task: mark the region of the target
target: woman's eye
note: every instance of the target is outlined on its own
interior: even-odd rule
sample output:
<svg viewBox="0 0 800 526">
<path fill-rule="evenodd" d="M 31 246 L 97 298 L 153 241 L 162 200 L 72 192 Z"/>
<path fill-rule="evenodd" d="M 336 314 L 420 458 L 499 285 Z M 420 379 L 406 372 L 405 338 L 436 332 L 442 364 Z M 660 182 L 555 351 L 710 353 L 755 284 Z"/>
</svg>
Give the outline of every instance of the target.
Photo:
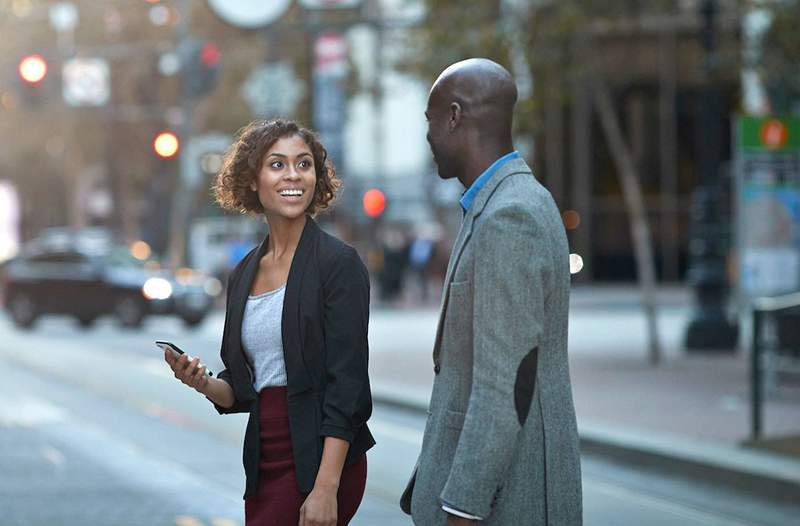
<svg viewBox="0 0 800 526">
<path fill-rule="evenodd" d="M 299 163 L 299 166 L 303 168 L 307 168 L 311 166 L 311 164 L 308 160 L 304 160 Z"/>
<path fill-rule="evenodd" d="M 283 167 L 283 163 L 280 161 L 273 161 L 270 165 L 272 168 L 279 169 Z"/>
</svg>

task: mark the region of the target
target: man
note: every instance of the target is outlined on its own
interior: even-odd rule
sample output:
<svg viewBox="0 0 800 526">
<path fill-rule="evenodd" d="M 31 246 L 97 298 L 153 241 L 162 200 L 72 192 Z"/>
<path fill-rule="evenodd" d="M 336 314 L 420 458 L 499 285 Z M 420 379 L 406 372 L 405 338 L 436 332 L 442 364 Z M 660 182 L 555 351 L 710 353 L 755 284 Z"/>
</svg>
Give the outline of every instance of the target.
<svg viewBox="0 0 800 526">
<path fill-rule="evenodd" d="M 570 283 L 567 240 L 560 214 L 550 194 L 537 182 L 528 166 L 513 149 L 512 116 L 518 93 L 512 77 L 503 67 L 487 59 L 470 59 L 451 65 L 440 75 L 430 91 L 427 109 L 428 139 L 441 178 L 458 178 L 467 190 L 460 201 L 465 215 L 449 261 L 433 355 L 435 377 L 428 420 L 417 465 L 400 504 L 418 526 L 483 524 L 504 526 L 537 525 L 573 526 L 582 524 L 580 463 L 577 433 L 567 360 L 568 299 Z"/>
</svg>

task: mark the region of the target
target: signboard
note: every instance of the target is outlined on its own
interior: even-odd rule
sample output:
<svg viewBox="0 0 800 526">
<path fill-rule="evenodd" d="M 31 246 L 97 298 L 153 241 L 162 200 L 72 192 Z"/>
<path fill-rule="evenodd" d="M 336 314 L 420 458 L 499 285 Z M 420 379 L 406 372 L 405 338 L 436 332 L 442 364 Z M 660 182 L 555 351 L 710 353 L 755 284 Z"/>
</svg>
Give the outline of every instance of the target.
<svg viewBox="0 0 800 526">
<path fill-rule="evenodd" d="M 314 128 L 318 131 L 335 166 L 340 170 L 343 158 L 344 146 L 343 131 L 346 118 L 346 98 L 342 83 L 347 71 L 347 42 L 341 34 L 331 31 L 320 33 L 315 40 L 314 49 L 315 57 L 313 75 L 313 118 Z"/>
<path fill-rule="evenodd" d="M 292 117 L 295 113 L 298 105 L 304 98 L 306 94 L 306 88 L 303 82 L 297 77 L 291 64 L 285 61 L 277 61 L 260 66 L 252 71 L 240 88 L 240 92 L 255 116 L 264 118 L 285 117 Z"/>
<path fill-rule="evenodd" d="M 62 93 L 65 103 L 71 106 L 104 106 L 110 98 L 110 75 L 108 63 L 102 58 L 75 58 L 65 62 L 62 71 Z"/>
<path fill-rule="evenodd" d="M 769 117 L 738 117 L 736 129 L 738 215 L 738 240 L 740 264 L 740 284 L 742 292 L 749 297 L 783 294 L 800 290 L 800 119 Z"/>
</svg>

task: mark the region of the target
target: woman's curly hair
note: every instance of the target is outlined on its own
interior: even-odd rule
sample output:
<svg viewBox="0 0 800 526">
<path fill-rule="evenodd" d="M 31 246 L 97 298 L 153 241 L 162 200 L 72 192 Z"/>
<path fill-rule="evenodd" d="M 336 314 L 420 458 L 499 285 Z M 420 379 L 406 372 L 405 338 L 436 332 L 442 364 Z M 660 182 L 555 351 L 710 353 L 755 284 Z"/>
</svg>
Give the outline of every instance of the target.
<svg viewBox="0 0 800 526">
<path fill-rule="evenodd" d="M 306 212 L 311 215 L 327 210 L 332 204 L 341 185 L 326 150 L 314 132 L 301 126 L 294 121 L 278 119 L 267 121 L 253 121 L 238 132 L 236 139 L 224 156 L 222 167 L 213 186 L 214 195 L 219 205 L 226 209 L 243 213 L 258 214 L 264 213 L 257 193 L 251 189 L 251 183 L 256 181 L 262 167 L 265 155 L 277 140 L 287 137 L 297 136 L 303 139 L 310 149 L 313 157 L 316 176 L 316 183 L 313 198 Z"/>
</svg>

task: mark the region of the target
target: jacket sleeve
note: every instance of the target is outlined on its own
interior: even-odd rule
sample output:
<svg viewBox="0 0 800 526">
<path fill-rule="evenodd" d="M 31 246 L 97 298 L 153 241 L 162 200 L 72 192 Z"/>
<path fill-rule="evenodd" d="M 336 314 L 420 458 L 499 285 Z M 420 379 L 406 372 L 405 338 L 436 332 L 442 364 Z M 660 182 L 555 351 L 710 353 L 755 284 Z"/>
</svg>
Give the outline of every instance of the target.
<svg viewBox="0 0 800 526">
<path fill-rule="evenodd" d="M 323 282 L 323 314 L 324 318 L 326 383 L 320 432 L 322 436 L 336 437 L 352 443 L 358 430 L 363 426 L 371 414 L 372 406 L 368 373 L 369 276 L 365 267 L 355 250 L 348 246 L 334 258 L 331 264 L 331 270 Z"/>
<path fill-rule="evenodd" d="M 231 289 L 237 275 L 240 270 L 241 262 L 233 270 L 228 277 L 226 289 L 226 312 L 222 339 L 220 351 L 220 356 L 225 368 L 217 374 L 217 378 L 224 381 L 230 385 L 233 391 L 233 382 L 231 373 L 227 366 L 224 350 L 224 346 L 227 339 L 229 329 L 228 320 L 230 305 Z M 212 403 L 219 414 L 229 414 L 250 412 L 253 403 L 245 403 L 235 400 L 233 405 L 228 408 L 223 407 L 217 404 L 207 397 L 208 400 Z"/>
<path fill-rule="evenodd" d="M 535 389 L 535 366 L 532 371 L 527 365 L 536 359 L 542 335 L 543 310 L 551 260 L 545 235 L 532 213 L 519 205 L 509 205 L 488 214 L 475 231 L 473 242 L 476 256 L 473 283 L 473 313 L 472 383 L 467 409 L 451 469 L 440 499 L 449 506 L 472 515 L 485 518 L 490 515 L 492 502 L 509 468 Z M 520 378 L 525 378 L 522 382 L 527 403 L 521 413 L 519 403 Z"/>
</svg>

